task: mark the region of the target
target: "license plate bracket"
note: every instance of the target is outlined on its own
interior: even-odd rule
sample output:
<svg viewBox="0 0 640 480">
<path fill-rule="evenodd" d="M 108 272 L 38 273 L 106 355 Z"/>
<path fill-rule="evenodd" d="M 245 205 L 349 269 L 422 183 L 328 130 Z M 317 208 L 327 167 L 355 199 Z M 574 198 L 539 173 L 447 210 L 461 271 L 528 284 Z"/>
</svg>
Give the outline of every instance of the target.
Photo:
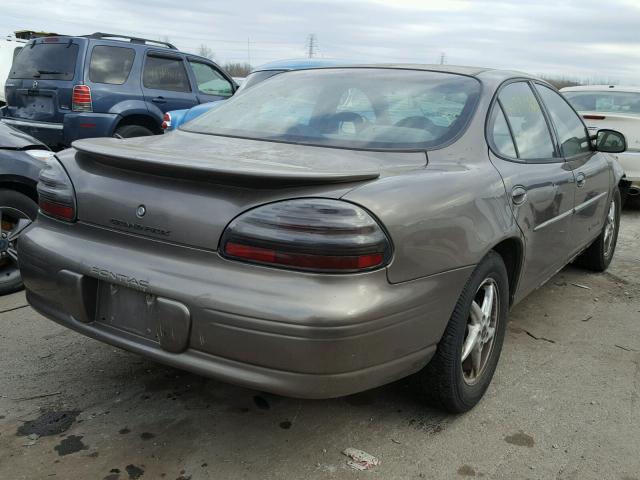
<svg viewBox="0 0 640 480">
<path fill-rule="evenodd" d="M 97 322 L 159 343 L 163 349 L 174 353 L 182 352 L 188 347 L 191 323 L 190 312 L 186 306 L 176 301 L 107 282 L 100 281 L 98 288 L 98 299 L 96 313 Z"/>
</svg>

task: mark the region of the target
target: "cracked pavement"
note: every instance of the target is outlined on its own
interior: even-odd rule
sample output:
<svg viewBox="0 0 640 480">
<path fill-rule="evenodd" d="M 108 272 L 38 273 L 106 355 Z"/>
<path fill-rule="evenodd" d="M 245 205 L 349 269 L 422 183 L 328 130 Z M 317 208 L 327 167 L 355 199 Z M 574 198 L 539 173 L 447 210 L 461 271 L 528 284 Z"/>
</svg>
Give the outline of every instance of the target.
<svg viewBox="0 0 640 480">
<path fill-rule="evenodd" d="M 407 380 L 346 398 L 322 401 L 307 401 L 279 397 L 218 382 L 161 365 L 68 331 L 33 312 L 20 292 L 0 300 L 0 478 L 13 479 L 235 479 L 360 479 L 364 478 L 433 479 L 451 478 L 640 480 L 640 253 L 640 211 L 623 211 L 618 249 L 610 271 L 601 275 L 569 266 L 513 309 L 498 370 L 484 400 L 473 411 L 456 417 L 424 407 Z M 380 465 L 360 473 L 347 467 L 342 451 L 350 446 L 379 457 Z"/>
</svg>

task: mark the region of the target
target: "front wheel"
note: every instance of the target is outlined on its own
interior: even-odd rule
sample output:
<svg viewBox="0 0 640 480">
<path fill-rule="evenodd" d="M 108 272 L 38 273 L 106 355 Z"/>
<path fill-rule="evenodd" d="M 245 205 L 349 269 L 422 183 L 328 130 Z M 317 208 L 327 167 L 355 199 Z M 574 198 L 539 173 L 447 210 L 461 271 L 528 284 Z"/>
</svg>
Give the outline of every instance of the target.
<svg viewBox="0 0 640 480">
<path fill-rule="evenodd" d="M 470 410 L 480 401 L 490 383 L 497 365 L 504 339 L 509 303 L 509 292 L 507 271 L 501 256 L 492 251 L 477 266 L 463 289 L 447 327 L 434 356 L 426 367 L 418 375 L 419 383 L 430 404 L 453 413 L 460 413 Z"/>
<path fill-rule="evenodd" d="M 24 194 L 11 190 L 0 190 L 0 296 L 22 289 L 23 285 L 18 264 L 17 244 L 21 235 L 37 216 L 38 206 L 36 202 Z"/>
<path fill-rule="evenodd" d="M 622 201 L 620 191 L 616 188 L 614 191 L 608 207 L 607 214 L 603 228 L 596 240 L 576 259 L 576 264 L 593 271 L 601 272 L 606 270 L 611 262 L 616 248 L 619 229 L 620 213 Z"/>
</svg>

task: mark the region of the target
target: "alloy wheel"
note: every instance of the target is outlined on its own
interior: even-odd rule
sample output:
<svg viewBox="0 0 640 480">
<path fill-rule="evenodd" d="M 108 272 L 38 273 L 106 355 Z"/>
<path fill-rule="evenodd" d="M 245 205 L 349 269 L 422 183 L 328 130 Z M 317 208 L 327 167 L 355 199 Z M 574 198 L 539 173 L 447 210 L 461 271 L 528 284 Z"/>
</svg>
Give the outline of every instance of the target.
<svg viewBox="0 0 640 480">
<path fill-rule="evenodd" d="M 614 237 L 616 226 L 616 205 L 615 200 L 611 200 L 610 207 L 607 215 L 604 232 L 604 255 L 607 259 L 611 254 L 613 249 L 614 241 Z"/>
<path fill-rule="evenodd" d="M 17 242 L 24 231 L 32 222 L 26 213 L 12 207 L 0 207 L 0 283 L 5 283 L 12 282 L 21 276 L 18 266 Z"/>
<path fill-rule="evenodd" d="M 464 381 L 468 384 L 475 384 L 485 369 L 493 347 L 499 315 L 500 301 L 497 285 L 495 280 L 489 277 L 482 282 L 471 305 L 470 313 L 467 322 L 467 329 L 462 348 L 461 361 Z"/>
</svg>

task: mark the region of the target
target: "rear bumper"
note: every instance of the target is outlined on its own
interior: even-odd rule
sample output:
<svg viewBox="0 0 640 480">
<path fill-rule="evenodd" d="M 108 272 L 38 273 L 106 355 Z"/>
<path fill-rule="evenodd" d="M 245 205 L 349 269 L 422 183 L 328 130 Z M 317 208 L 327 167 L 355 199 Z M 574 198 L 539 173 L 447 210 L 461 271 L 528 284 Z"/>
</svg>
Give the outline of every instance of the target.
<svg viewBox="0 0 640 480">
<path fill-rule="evenodd" d="M 401 284 L 389 284 L 384 270 L 357 275 L 313 275 L 247 265 L 222 259 L 217 253 L 161 243 L 82 224 L 68 225 L 41 217 L 22 238 L 19 245 L 22 273 L 29 301 L 35 309 L 58 323 L 102 341 L 196 373 L 253 388 L 296 397 L 325 398 L 340 396 L 379 386 L 418 371 L 429 361 L 445 328 L 458 296 L 473 267 L 465 268 Z M 148 287 L 147 292 L 172 302 L 179 302 L 189 313 L 188 341 L 181 351 L 170 351 L 152 336 L 145 337 L 95 321 L 98 269 L 116 273 L 108 282 L 131 286 L 131 278 Z"/>
<path fill-rule="evenodd" d="M 86 113 L 66 113 L 62 123 L 43 122 L 9 117 L 1 117 L 2 121 L 23 131 L 52 147 L 61 146 L 68 146 L 74 141 L 79 139 L 111 136 L 120 118 L 118 114 Z"/>
</svg>

